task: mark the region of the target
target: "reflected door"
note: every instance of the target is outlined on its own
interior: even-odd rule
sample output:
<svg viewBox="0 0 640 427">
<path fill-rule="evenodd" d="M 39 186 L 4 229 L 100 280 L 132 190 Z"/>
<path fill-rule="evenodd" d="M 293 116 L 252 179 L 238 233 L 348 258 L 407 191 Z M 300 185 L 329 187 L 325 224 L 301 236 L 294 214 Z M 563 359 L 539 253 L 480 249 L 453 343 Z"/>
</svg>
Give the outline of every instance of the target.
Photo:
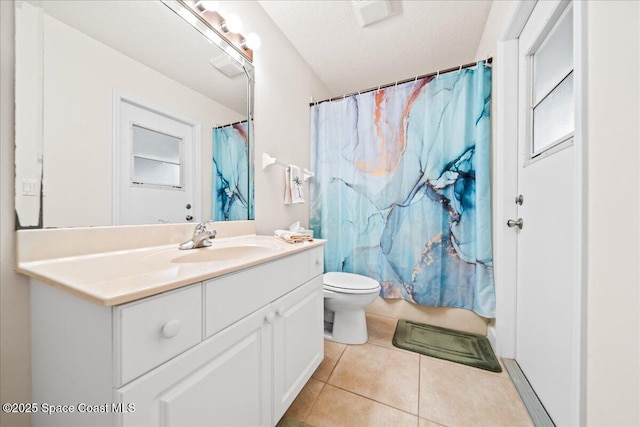
<svg viewBox="0 0 640 427">
<path fill-rule="evenodd" d="M 114 170 L 118 183 L 113 187 L 117 189 L 114 195 L 114 225 L 128 225 L 189 222 L 200 221 L 194 201 L 194 127 L 168 115 L 120 99 L 117 146 L 119 154 L 115 157 L 117 165 Z"/>
</svg>

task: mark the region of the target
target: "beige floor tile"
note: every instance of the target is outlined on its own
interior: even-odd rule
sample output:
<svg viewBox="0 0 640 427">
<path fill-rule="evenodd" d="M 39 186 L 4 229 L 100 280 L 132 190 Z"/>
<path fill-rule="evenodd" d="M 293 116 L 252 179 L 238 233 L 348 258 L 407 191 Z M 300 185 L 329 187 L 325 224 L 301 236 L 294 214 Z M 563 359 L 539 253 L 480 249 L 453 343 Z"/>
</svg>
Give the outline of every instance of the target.
<svg viewBox="0 0 640 427">
<path fill-rule="evenodd" d="M 334 342 L 329 340 L 324 340 L 324 358 L 319 367 L 317 368 L 312 377 L 319 381 L 326 382 L 334 368 L 347 346 L 344 344 Z"/>
<path fill-rule="evenodd" d="M 416 416 L 393 408 L 335 387 L 327 384 L 316 401 L 305 421 L 308 424 L 318 427 L 401 427 L 407 426 L 416 427 L 418 421 Z"/>
<path fill-rule="evenodd" d="M 314 403 L 318 397 L 325 384 L 312 378 L 311 378 L 303 388 L 292 404 L 285 413 L 285 416 L 301 421 L 304 421 Z"/>
<path fill-rule="evenodd" d="M 413 414 L 418 415 L 419 370 L 419 355 L 381 347 L 369 344 L 354 346 L 348 346 L 336 366 L 327 383 Z"/>
<path fill-rule="evenodd" d="M 395 348 L 392 343 L 393 335 L 394 335 L 397 323 L 397 319 L 390 318 L 371 314 L 367 314 L 366 317 L 367 321 L 368 339 L 368 343 L 371 344 L 383 346 L 391 348 Z"/>
<path fill-rule="evenodd" d="M 428 420 L 420 418 L 419 417 L 418 427 L 446 427 L 441 424 Z"/>
<path fill-rule="evenodd" d="M 367 319 L 368 337 L 368 343 L 371 344 L 385 347 L 411 354 L 418 354 L 418 353 L 396 347 L 393 345 L 392 340 L 394 335 L 398 320 L 393 318 L 371 314 L 366 314 Z"/>
<path fill-rule="evenodd" d="M 420 362 L 420 403 L 419 416 L 423 418 L 445 425 L 494 426 L 533 426 L 532 422 L 516 390 L 509 378 L 503 378 L 497 375 L 489 375 L 480 370 L 427 357 L 421 355 Z"/>
</svg>

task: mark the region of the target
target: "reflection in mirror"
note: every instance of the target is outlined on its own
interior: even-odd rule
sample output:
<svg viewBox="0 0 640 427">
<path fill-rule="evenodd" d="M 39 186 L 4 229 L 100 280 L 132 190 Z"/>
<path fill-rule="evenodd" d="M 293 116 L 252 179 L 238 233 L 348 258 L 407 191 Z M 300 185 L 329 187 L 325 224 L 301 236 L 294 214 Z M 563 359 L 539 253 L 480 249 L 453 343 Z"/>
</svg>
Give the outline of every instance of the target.
<svg viewBox="0 0 640 427">
<path fill-rule="evenodd" d="M 250 169 L 253 163 L 247 160 L 250 152 L 247 150 L 249 130 L 247 120 L 229 125 L 215 128 L 213 134 L 214 146 L 213 169 L 213 184 L 214 194 L 216 198 L 213 204 L 212 220 L 217 221 L 239 220 L 253 218 L 253 184 L 249 177 L 253 175 Z M 248 189 L 248 193 L 244 193 L 244 189 Z"/>
<path fill-rule="evenodd" d="M 252 123 L 253 67 L 243 58 L 243 65 L 210 41 L 169 7 L 159 1 L 105 1 L 89 2 L 67 1 L 16 1 L 16 212 L 19 228 L 95 226 L 196 221 L 211 219 L 216 211 L 227 212 L 226 219 L 253 219 L 252 147 Z M 217 205 L 220 189 L 214 186 L 220 172 L 230 168 L 236 178 L 226 189 L 227 206 Z M 240 129 L 239 122 L 244 124 L 243 135 L 230 135 L 224 143 L 215 141 L 216 129 Z M 150 136 L 161 145 L 150 148 L 145 138 Z M 222 64 L 241 71 L 231 77 Z M 242 142 L 242 150 L 231 148 L 229 141 Z M 214 152 L 214 145 L 228 146 L 226 151 Z"/>
<path fill-rule="evenodd" d="M 182 179 L 184 162 L 182 156 L 182 139 L 134 124 L 132 128 L 132 153 L 133 163 L 132 184 L 141 185 L 153 185 L 164 186 L 174 189 L 180 189 L 183 185 Z"/>
</svg>

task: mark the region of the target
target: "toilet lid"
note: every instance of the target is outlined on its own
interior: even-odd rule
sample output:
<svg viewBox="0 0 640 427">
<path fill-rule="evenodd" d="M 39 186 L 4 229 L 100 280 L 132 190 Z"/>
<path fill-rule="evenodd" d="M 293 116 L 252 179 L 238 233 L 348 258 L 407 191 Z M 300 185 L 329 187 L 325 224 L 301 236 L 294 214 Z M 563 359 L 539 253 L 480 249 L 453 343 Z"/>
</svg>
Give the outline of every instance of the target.
<svg viewBox="0 0 640 427">
<path fill-rule="evenodd" d="M 371 278 L 356 274 L 341 272 L 331 272 L 323 274 L 323 281 L 325 289 L 333 290 L 337 292 L 350 293 L 360 293 L 377 292 L 380 287 L 379 283 L 375 280 Z"/>
</svg>

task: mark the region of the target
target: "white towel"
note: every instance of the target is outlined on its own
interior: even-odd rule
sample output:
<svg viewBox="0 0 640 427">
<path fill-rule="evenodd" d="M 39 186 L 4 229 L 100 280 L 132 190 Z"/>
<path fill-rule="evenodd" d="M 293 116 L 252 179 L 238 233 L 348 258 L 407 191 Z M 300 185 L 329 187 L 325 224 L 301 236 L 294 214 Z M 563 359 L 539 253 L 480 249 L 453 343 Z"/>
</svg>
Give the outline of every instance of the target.
<svg viewBox="0 0 640 427">
<path fill-rule="evenodd" d="M 297 166 L 290 164 L 285 170 L 285 189 L 284 204 L 290 204 L 305 203 L 302 187 L 304 180 L 302 170 Z"/>
</svg>

